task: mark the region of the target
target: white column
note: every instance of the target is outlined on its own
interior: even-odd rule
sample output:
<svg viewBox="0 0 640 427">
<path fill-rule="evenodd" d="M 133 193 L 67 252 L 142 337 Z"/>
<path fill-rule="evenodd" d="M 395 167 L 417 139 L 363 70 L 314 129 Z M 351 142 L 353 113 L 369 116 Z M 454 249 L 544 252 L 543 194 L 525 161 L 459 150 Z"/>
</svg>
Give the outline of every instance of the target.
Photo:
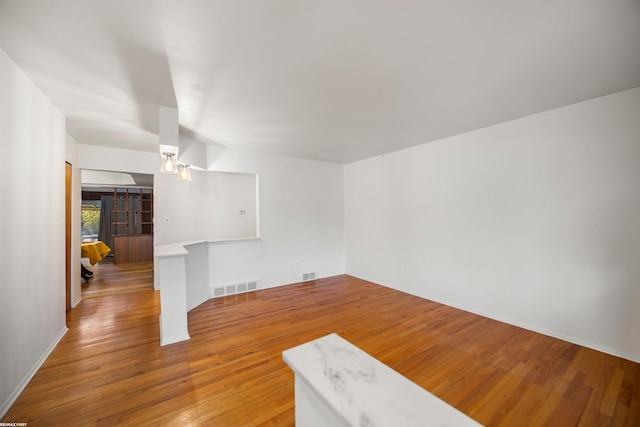
<svg viewBox="0 0 640 427">
<path fill-rule="evenodd" d="M 161 346 L 191 339 L 188 332 L 187 311 L 187 295 L 185 258 L 188 253 L 182 246 L 160 249 L 156 246 L 155 265 L 157 272 L 158 287 L 160 291 L 161 312 L 160 317 L 160 342 Z"/>
</svg>

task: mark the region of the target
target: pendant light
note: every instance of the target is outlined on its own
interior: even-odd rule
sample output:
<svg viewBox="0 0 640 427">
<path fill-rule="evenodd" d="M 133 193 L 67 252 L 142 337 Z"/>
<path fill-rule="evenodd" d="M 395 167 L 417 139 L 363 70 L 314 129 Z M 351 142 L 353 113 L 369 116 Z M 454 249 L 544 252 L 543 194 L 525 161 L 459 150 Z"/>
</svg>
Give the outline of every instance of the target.
<svg viewBox="0 0 640 427">
<path fill-rule="evenodd" d="M 161 172 L 166 173 L 177 173 L 178 171 L 177 165 L 174 153 L 166 152 L 162 154 L 162 159 Z"/>
<path fill-rule="evenodd" d="M 181 164 L 177 167 L 179 168 L 178 173 L 177 180 L 186 182 L 191 181 L 191 178 L 190 165 Z"/>
</svg>

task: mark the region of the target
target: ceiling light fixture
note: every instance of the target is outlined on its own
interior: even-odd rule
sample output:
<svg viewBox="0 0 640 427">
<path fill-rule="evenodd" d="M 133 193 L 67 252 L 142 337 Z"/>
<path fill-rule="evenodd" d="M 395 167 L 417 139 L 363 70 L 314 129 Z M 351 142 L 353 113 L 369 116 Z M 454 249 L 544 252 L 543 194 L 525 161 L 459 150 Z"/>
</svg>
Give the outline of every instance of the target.
<svg viewBox="0 0 640 427">
<path fill-rule="evenodd" d="M 179 168 L 177 179 L 181 181 L 187 182 L 192 180 L 191 178 L 190 165 L 181 164 L 177 167 Z"/>
<path fill-rule="evenodd" d="M 166 173 L 177 173 L 178 169 L 174 153 L 166 152 L 162 154 L 162 159 L 161 172 Z"/>
</svg>

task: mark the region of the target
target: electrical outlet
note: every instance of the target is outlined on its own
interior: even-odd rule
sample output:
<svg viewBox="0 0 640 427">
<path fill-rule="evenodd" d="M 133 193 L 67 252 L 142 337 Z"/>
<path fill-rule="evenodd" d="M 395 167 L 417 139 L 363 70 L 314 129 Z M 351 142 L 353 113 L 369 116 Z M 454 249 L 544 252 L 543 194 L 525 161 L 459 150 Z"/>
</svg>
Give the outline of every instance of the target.
<svg viewBox="0 0 640 427">
<path fill-rule="evenodd" d="M 400 266 L 400 270 L 401 274 L 405 274 L 407 271 L 405 266 Z"/>
<path fill-rule="evenodd" d="M 296 269 L 300 268 L 300 260 L 295 260 L 295 263 L 294 264 Z"/>
</svg>

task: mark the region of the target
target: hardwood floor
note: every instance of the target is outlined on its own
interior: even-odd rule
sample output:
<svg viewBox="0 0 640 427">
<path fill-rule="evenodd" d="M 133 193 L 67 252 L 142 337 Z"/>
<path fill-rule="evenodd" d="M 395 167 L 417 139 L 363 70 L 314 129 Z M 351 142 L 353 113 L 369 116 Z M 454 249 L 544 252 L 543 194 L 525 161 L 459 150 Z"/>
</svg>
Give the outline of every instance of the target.
<svg viewBox="0 0 640 427">
<path fill-rule="evenodd" d="M 94 274 L 92 278 L 88 281 L 82 280 L 81 289 L 81 294 L 83 299 L 109 295 L 153 289 L 153 261 L 119 264 L 113 264 L 113 257 L 107 257 L 94 266 L 88 267 Z"/>
<path fill-rule="evenodd" d="M 159 347 L 159 294 L 149 289 L 87 298 L 68 314 L 69 331 L 4 418 L 3 422 L 26 422 L 28 426 L 129 425 L 289 426 L 294 424 L 293 374 L 281 359 L 282 351 L 302 343 L 335 332 L 483 424 L 494 426 L 602 426 L 640 426 L 640 365 L 625 360 L 428 301 L 347 276 L 341 276 L 207 301 L 189 313 L 190 341 Z"/>
</svg>

